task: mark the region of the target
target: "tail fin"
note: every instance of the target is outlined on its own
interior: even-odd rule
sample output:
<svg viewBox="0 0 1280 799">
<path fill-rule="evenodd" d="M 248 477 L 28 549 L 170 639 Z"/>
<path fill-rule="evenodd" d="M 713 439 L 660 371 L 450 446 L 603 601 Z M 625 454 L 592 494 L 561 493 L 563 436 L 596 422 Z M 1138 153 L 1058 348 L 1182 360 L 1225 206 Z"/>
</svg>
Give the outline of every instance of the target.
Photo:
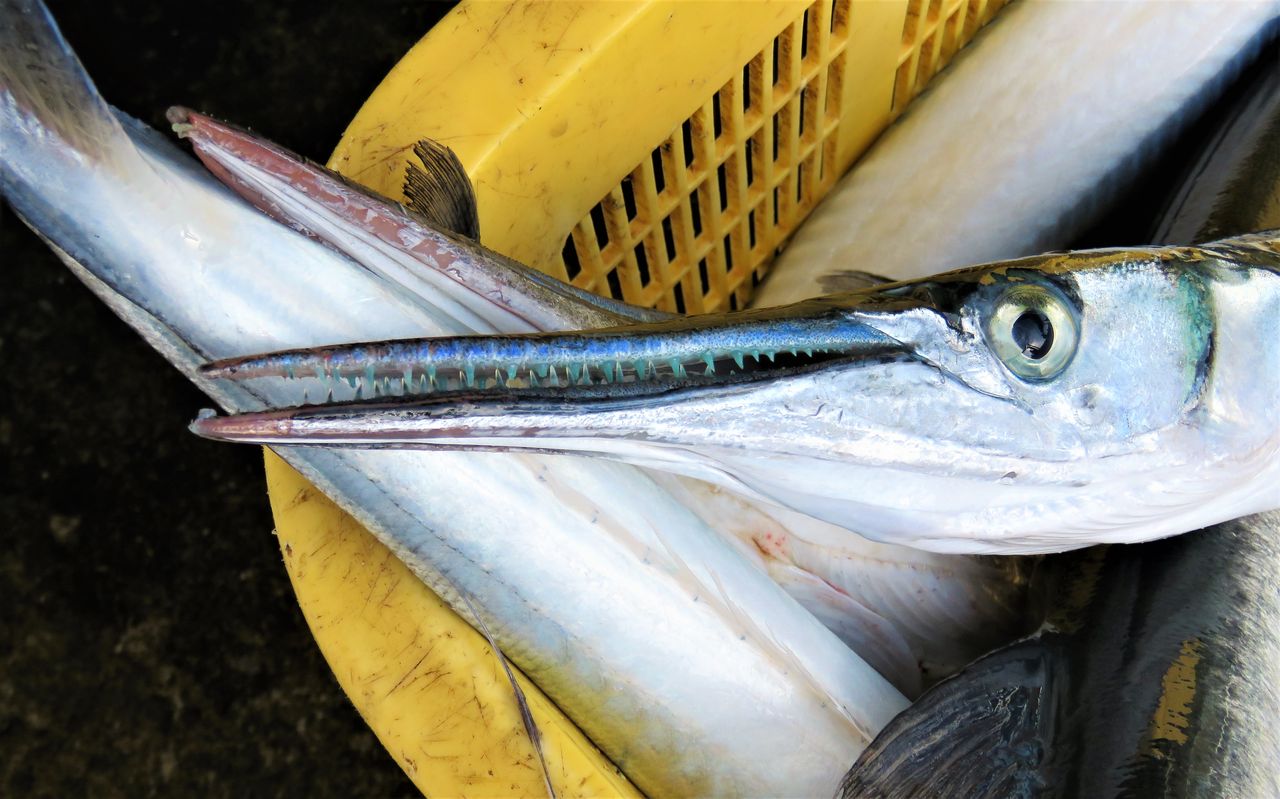
<svg viewBox="0 0 1280 799">
<path fill-rule="evenodd" d="M 38 0 L 0 0 L 0 163 L 7 172 L 32 155 L 30 148 L 67 147 L 83 158 L 104 165 L 127 167 L 141 158 L 55 24 L 47 8 Z"/>
</svg>

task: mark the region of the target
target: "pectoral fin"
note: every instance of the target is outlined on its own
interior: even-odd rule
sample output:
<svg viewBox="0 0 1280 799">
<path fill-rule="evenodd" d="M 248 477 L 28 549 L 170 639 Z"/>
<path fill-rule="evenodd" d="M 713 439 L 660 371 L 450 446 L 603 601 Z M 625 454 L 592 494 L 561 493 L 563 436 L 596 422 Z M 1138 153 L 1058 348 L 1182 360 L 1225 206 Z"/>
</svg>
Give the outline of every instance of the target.
<svg viewBox="0 0 1280 799">
<path fill-rule="evenodd" d="M 892 799 L 927 796 L 984 797 L 999 798 L 1037 795 L 1046 787 L 1042 772 L 1052 712 L 1047 676 L 1052 666 L 1051 654 L 1039 637 L 1033 637 L 992 653 L 935 686 L 886 726 L 865 750 L 843 780 L 837 795 L 842 799 L 865 798 Z"/>
</svg>

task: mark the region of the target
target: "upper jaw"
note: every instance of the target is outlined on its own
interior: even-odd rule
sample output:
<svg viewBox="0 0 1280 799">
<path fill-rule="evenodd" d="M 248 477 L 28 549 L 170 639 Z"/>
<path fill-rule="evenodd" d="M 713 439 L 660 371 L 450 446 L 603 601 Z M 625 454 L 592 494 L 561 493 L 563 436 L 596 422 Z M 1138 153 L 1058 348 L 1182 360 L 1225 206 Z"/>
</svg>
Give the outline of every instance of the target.
<svg viewBox="0 0 1280 799">
<path fill-rule="evenodd" d="M 203 369 L 207 377 L 240 380 L 257 377 L 315 376 L 363 385 L 367 399 L 390 388 L 395 395 L 459 391 L 487 391 L 495 395 L 523 396 L 534 390 L 561 389 L 566 397 L 628 396 L 686 385 L 721 385 L 781 375 L 827 361 L 907 352 L 908 346 L 879 328 L 871 317 L 830 300 L 794 308 L 688 318 L 566 333 L 507 336 L 466 336 L 333 346 L 225 360 L 210 364 Z"/>
<path fill-rule="evenodd" d="M 662 392 L 674 386 L 711 386 L 774 378 L 823 364 L 892 355 L 922 360 L 980 393 L 1016 401 L 1003 370 L 982 358 L 981 324 L 966 307 L 966 298 L 985 284 L 1042 267 L 1061 272 L 1075 256 L 1054 255 L 962 270 L 927 280 L 900 283 L 763 310 L 699 316 L 565 333 L 506 336 L 466 336 L 339 345 L 232 359 L 210 364 L 204 371 L 206 377 L 233 379 L 310 376 L 359 388 L 359 400 L 460 391 L 485 391 L 490 396 L 525 397 L 530 390 L 552 389 L 564 392 L 566 400 Z"/>
<path fill-rule="evenodd" d="M 893 362 L 913 362 L 967 393 L 1009 400 L 1007 385 L 991 378 L 970 324 L 960 317 L 899 296 L 865 292 L 782 308 L 560 334 L 432 339 L 301 350 L 218 362 L 205 367 L 205 376 L 235 380 L 276 376 L 314 376 L 359 387 L 361 400 L 237 417 L 201 417 L 192 430 L 208 438 L 249 442 L 368 446 L 533 448 L 583 452 L 604 439 L 647 440 L 669 446 L 697 448 L 727 424 L 727 415 L 753 418 L 768 434 L 785 436 L 785 431 L 768 430 L 770 408 L 801 408 L 815 395 L 843 383 L 852 386 Z M 920 402 L 921 397 L 903 397 L 904 405 Z"/>
</svg>

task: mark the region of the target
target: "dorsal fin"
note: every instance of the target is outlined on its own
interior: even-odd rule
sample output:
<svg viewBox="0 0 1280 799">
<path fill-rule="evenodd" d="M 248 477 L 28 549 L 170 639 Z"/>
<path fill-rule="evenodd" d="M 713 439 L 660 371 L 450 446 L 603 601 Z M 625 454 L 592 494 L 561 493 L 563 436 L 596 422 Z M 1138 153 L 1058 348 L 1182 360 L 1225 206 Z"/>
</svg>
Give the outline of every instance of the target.
<svg viewBox="0 0 1280 799">
<path fill-rule="evenodd" d="M 475 195 L 471 182 L 456 155 L 446 146 L 429 139 L 422 139 L 414 145 L 413 152 L 421 162 L 421 166 L 410 162 L 407 167 L 404 188 L 408 209 L 436 227 L 462 235 L 474 240 L 479 240 L 479 224 Z"/>
<path fill-rule="evenodd" d="M 905 799 L 909 797 L 1009 797 L 1034 795 L 1045 787 L 1039 766 L 1045 758 L 1044 743 L 1052 713 L 1046 678 L 1052 662 L 1040 637 L 1033 637 L 996 651 L 932 688 L 880 732 L 846 775 L 837 794 L 841 799 L 872 797 L 879 799 Z"/>
</svg>

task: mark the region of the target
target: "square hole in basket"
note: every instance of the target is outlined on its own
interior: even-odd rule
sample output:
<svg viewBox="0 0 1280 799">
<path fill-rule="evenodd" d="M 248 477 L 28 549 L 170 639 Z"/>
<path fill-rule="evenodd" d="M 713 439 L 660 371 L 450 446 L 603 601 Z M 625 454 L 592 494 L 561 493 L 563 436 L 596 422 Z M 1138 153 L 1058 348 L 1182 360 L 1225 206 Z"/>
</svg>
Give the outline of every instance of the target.
<svg viewBox="0 0 1280 799">
<path fill-rule="evenodd" d="M 779 64 L 782 53 L 782 48 L 781 35 L 774 38 L 772 45 L 772 63 L 771 86 L 777 87 L 780 82 L 780 68 Z"/>
<path fill-rule="evenodd" d="M 660 194 L 665 190 L 666 184 L 663 167 L 662 148 L 661 146 L 652 151 L 651 158 L 654 177 L 654 190 L 656 194 Z"/>
<path fill-rule="evenodd" d="M 722 213 L 726 211 L 729 205 L 728 168 L 726 163 L 721 163 L 717 168 L 717 187 L 719 195 L 719 208 Z"/>
<path fill-rule="evenodd" d="M 609 291 L 609 295 L 615 299 L 623 300 L 623 293 L 619 274 L 616 268 L 608 271 L 606 278 Z"/>
<path fill-rule="evenodd" d="M 842 51 L 827 67 L 827 90 L 824 104 L 825 108 L 825 118 L 828 122 L 838 120 L 840 115 L 841 102 L 843 94 L 843 84 L 844 66 L 846 62 L 846 53 Z"/>
<path fill-rule="evenodd" d="M 564 264 L 568 281 L 573 281 L 582 271 L 582 267 L 572 235 L 566 237 L 562 252 L 562 260 Z"/>
<path fill-rule="evenodd" d="M 602 204 L 597 204 L 591 209 L 590 214 L 598 248 L 602 251 L 607 247 L 610 240 Z"/>
<path fill-rule="evenodd" d="M 802 61 L 806 60 L 809 55 L 810 47 L 810 28 L 811 20 L 816 17 L 814 6 L 804 11 L 801 24 L 801 34 L 800 57 Z"/>
<path fill-rule="evenodd" d="M 638 210 L 633 183 L 631 176 L 628 176 L 622 180 L 620 185 L 626 216 L 628 221 L 634 221 L 638 215 Z"/>
<path fill-rule="evenodd" d="M 774 163 L 779 162 L 780 146 L 780 140 L 782 129 L 781 117 L 785 110 L 785 107 L 772 116 L 771 120 L 772 128 L 772 149 L 771 158 Z"/>
<path fill-rule="evenodd" d="M 714 93 L 711 104 L 712 108 L 712 127 L 713 139 L 718 141 L 722 136 L 724 132 L 724 128 L 722 118 L 722 105 L 724 93 L 722 90 Z"/>
<path fill-rule="evenodd" d="M 694 159 L 693 138 L 692 121 L 687 119 L 681 123 L 681 132 L 684 157 L 684 165 L 687 170 L 693 165 Z"/>
<path fill-rule="evenodd" d="M 909 46 L 914 44 L 918 28 L 920 23 L 922 0 L 909 0 L 907 9 L 904 19 L 902 35 L 902 40 L 903 44 Z"/>
<path fill-rule="evenodd" d="M 641 287 L 646 287 L 650 284 L 652 277 L 650 271 L 648 259 L 644 244 L 637 244 L 634 248 L 634 254 L 636 262 L 638 276 Z"/>
<path fill-rule="evenodd" d="M 848 33 L 848 23 L 853 0 L 835 0 L 832 10 L 832 14 L 830 24 L 830 31 L 834 39 L 844 39 Z"/>
</svg>

